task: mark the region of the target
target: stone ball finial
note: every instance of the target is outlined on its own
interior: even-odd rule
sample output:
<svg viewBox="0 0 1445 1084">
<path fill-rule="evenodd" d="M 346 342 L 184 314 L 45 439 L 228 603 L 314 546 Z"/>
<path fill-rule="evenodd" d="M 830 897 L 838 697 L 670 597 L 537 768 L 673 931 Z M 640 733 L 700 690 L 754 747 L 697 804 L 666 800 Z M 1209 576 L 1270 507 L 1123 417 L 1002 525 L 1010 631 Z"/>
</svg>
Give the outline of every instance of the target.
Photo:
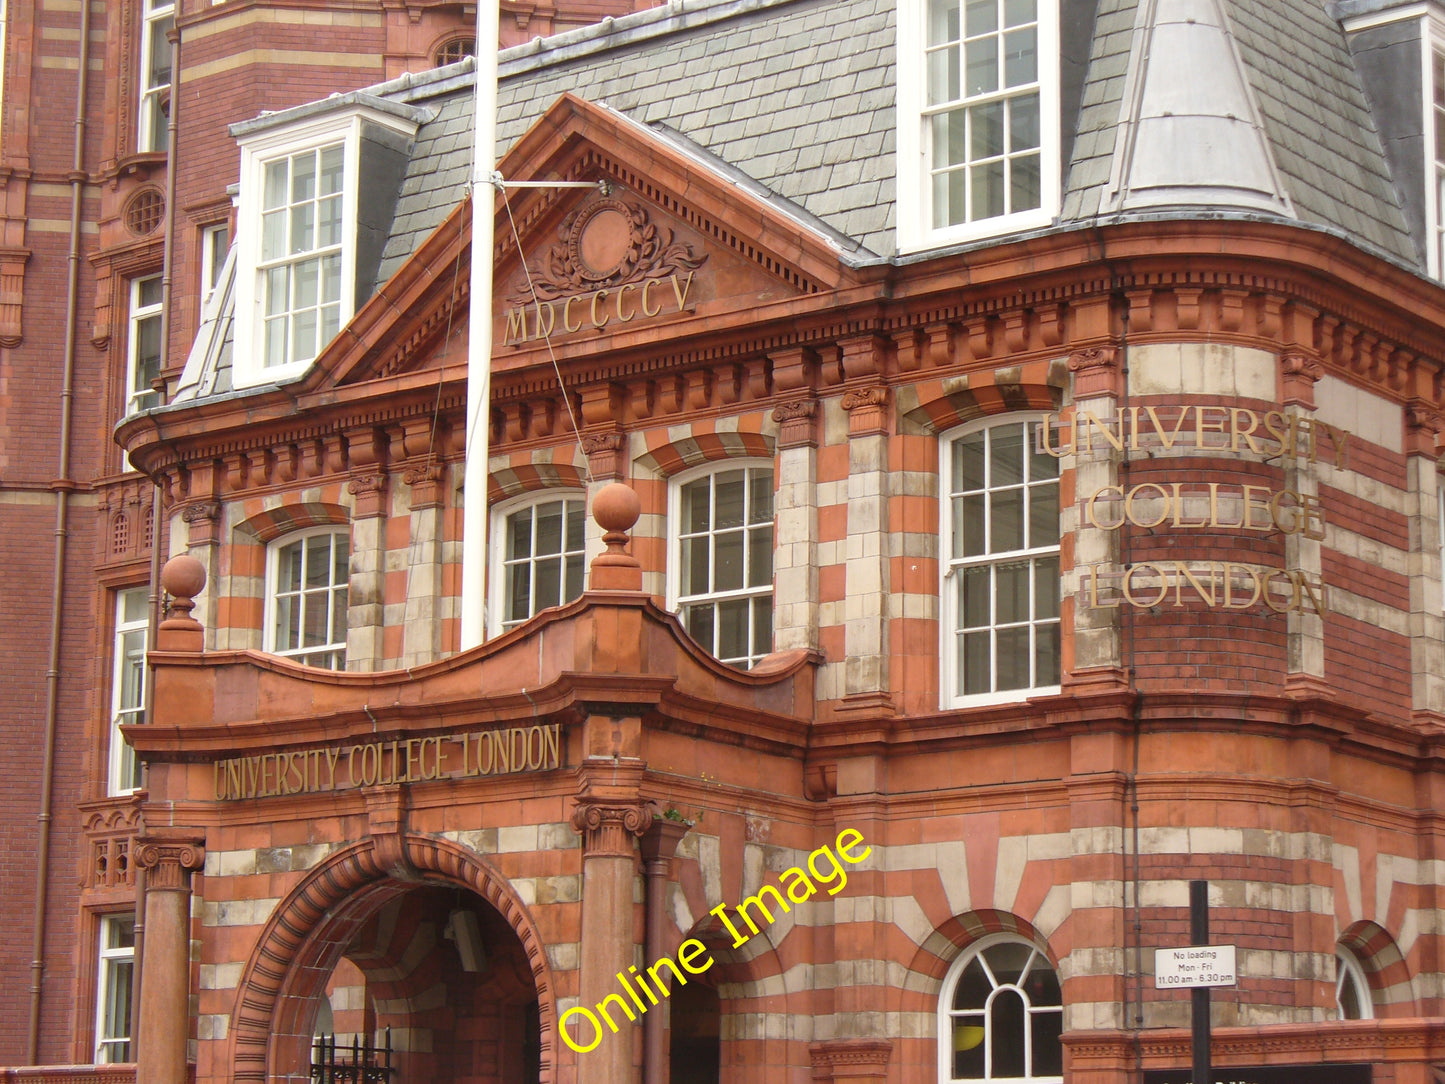
<svg viewBox="0 0 1445 1084">
<path fill-rule="evenodd" d="M 176 599 L 192 600 L 203 590 L 207 578 L 205 566 L 196 558 L 188 554 L 181 554 L 168 559 L 161 572 L 161 584 L 165 591 Z"/>
<path fill-rule="evenodd" d="M 606 590 L 640 591 L 642 583 L 641 569 L 637 560 L 624 550 L 630 539 L 627 533 L 638 521 L 641 509 L 640 499 L 631 488 L 619 482 L 613 482 L 602 488 L 592 499 L 592 515 L 602 530 L 606 551 L 592 560 L 590 590 Z"/>
<path fill-rule="evenodd" d="M 640 500 L 635 491 L 621 482 L 612 482 L 600 490 L 593 498 L 593 516 L 605 533 L 626 533 L 635 525 L 640 516 Z"/>
<path fill-rule="evenodd" d="M 205 566 L 196 558 L 186 553 L 169 558 L 161 572 L 161 586 L 171 597 L 171 602 L 157 632 L 157 649 L 163 651 L 192 652 L 200 653 L 203 649 L 203 627 L 190 615 L 195 606 L 194 598 L 205 588 L 207 577 Z"/>
</svg>

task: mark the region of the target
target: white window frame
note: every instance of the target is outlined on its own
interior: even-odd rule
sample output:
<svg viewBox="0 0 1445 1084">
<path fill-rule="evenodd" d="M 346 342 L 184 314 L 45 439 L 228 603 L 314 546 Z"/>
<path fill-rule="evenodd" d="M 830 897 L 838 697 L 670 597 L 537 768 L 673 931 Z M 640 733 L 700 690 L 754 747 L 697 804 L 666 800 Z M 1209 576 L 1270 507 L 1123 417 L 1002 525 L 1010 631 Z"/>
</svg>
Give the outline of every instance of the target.
<svg viewBox="0 0 1445 1084">
<path fill-rule="evenodd" d="M 674 475 L 668 481 L 668 511 L 667 607 L 687 625 L 683 609 L 689 605 L 738 599 L 767 597 L 775 601 L 777 528 L 776 523 L 776 495 L 777 477 L 775 460 L 760 458 L 737 458 L 710 462 Z M 697 593 L 682 597 L 682 492 L 685 487 L 703 478 L 737 470 L 765 470 L 770 474 L 773 494 L 772 544 L 769 549 L 771 566 L 766 587 L 746 587 L 731 591 Z M 767 652 L 755 653 L 750 635 L 747 655 L 728 664 L 749 669 L 772 650 L 775 640 L 776 612 L 773 608 Z M 755 632 L 751 609 L 749 613 L 749 632 Z M 748 554 L 748 546 L 744 543 L 744 554 Z"/>
<path fill-rule="evenodd" d="M 127 326 L 126 381 L 124 416 L 129 416 L 159 405 L 159 395 L 148 385 L 141 387 L 138 380 L 138 368 L 141 327 L 153 321 L 159 330 L 163 330 L 163 296 L 159 296 L 154 303 L 142 304 L 142 291 L 145 286 L 153 283 L 160 288 L 162 275 L 156 274 L 139 276 L 130 280 Z M 159 362 L 164 360 L 164 345 L 162 341 Z"/>
<path fill-rule="evenodd" d="M 349 590 L 349 563 L 352 550 L 349 528 L 343 525 L 328 525 L 285 535 L 271 542 L 267 548 L 263 641 L 265 651 L 303 664 L 344 671 L 347 657 L 347 628 L 336 629 L 333 621 L 335 610 L 333 596 L 338 590 Z M 304 609 L 298 627 L 305 629 L 304 613 L 310 596 L 319 594 L 324 590 L 327 603 L 329 638 L 327 644 L 280 649 L 276 645 L 276 622 L 279 596 L 280 556 L 283 550 L 297 544 L 305 544 L 308 539 L 326 536 L 332 540 L 329 580 L 325 588 L 306 589 L 303 573 L 301 590 L 296 596 Z M 337 538 L 346 541 L 348 557 L 348 583 L 336 582 L 334 550 Z M 340 666 L 311 663 L 310 657 L 340 652 Z"/>
<path fill-rule="evenodd" d="M 120 731 L 122 725 L 144 722 L 147 674 L 145 657 L 150 615 L 149 591 L 148 587 L 132 587 L 115 591 L 115 627 L 113 636 L 111 718 L 108 745 L 107 793 L 113 796 L 130 794 L 142 788 L 140 766 L 132 749 Z M 139 657 L 138 679 L 132 687 L 132 696 L 127 699 L 125 677 L 127 665 L 134 665 L 138 639 Z M 140 601 L 140 618 L 126 619 L 127 601 Z"/>
<path fill-rule="evenodd" d="M 237 214 L 233 385 L 239 388 L 289 381 L 305 373 L 331 340 L 317 342 L 317 354 L 306 358 L 290 358 L 284 363 L 267 367 L 264 361 L 264 296 L 260 252 L 266 167 L 271 163 L 340 143 L 343 148 L 341 274 L 339 327 L 344 327 L 354 314 L 360 153 L 363 120 L 413 136 L 416 126 L 363 106 L 355 106 L 346 111 L 277 129 L 269 129 L 241 141 L 240 193 Z M 314 249 L 294 257 L 298 261 L 320 250 Z"/>
<path fill-rule="evenodd" d="M 140 89 L 137 135 L 137 150 L 141 153 L 165 152 L 166 148 L 166 126 L 162 121 L 162 116 L 155 101 L 170 91 L 174 77 L 174 72 L 165 83 L 150 84 L 156 33 L 162 23 L 174 26 L 175 4 L 166 0 L 142 0 L 142 22 L 138 72 L 136 82 Z M 161 37 L 166 49 L 169 60 L 170 44 Z M 155 145 L 159 138 L 160 146 Z"/>
<path fill-rule="evenodd" d="M 1040 207 L 941 227 L 932 226 L 931 114 L 945 111 L 945 107 L 927 105 L 927 21 L 929 0 L 898 0 L 898 127 L 897 150 L 898 202 L 898 251 L 911 252 L 1047 226 L 1058 216 L 1061 198 L 1060 58 L 1058 0 L 1038 0 L 1037 17 L 1038 90 L 1040 105 Z M 1017 97 L 1019 87 L 993 95 L 977 95 L 975 99 Z M 973 99 L 963 97 L 947 106 L 954 109 Z"/>
<path fill-rule="evenodd" d="M 1029 620 L 1023 624 L 1031 629 L 1029 658 L 1030 684 L 1020 688 L 968 694 L 961 691 L 963 676 L 960 669 L 958 642 L 961 618 L 958 601 L 959 588 L 955 581 L 964 568 L 996 565 L 1051 556 L 1060 561 L 1061 549 L 1056 530 L 1056 541 L 1050 546 L 1032 547 L 953 559 L 953 501 L 952 450 L 954 442 L 980 431 L 1020 424 L 1024 425 L 1024 462 L 1029 462 L 1028 425 L 1042 421 L 1044 416 L 1037 413 L 1016 413 L 986 417 L 942 434 L 939 441 L 941 614 L 940 631 L 940 680 L 941 704 L 944 709 L 1013 702 L 1032 697 L 1056 694 L 1062 689 L 1059 682 L 1037 685 L 1035 671 L 1034 629 L 1048 623 L 1059 625 L 1059 666 L 1062 675 L 1062 591 L 1060 587 L 1059 618 L 1040 620 L 1033 615 L 1033 577 L 1031 583 Z M 996 654 L 990 653 L 991 684 L 997 684 Z M 1024 543 L 1027 543 L 1029 501 L 1025 499 Z M 990 632 L 999 626 L 991 620 Z"/>
<path fill-rule="evenodd" d="M 1001 933 L 989 935 L 972 944 L 954 960 L 944 979 L 938 1000 L 936 1029 L 938 1060 L 938 1079 L 941 1084 L 979 1084 L 994 1080 L 1007 1081 L 1011 1084 L 1063 1084 L 1062 1075 L 1035 1075 L 1026 1072 L 1024 1076 L 994 1077 L 987 1063 L 984 1077 L 954 1077 L 953 1072 L 953 1024 L 954 1012 L 951 1007 L 957 986 L 965 970 L 974 960 L 994 947 L 1003 944 L 1016 944 L 1031 949 L 1035 954 L 1026 965 L 1021 977 L 1026 981 L 1029 974 L 1041 963 L 1058 978 L 1057 972 L 1041 948 L 1026 938 L 1012 934 Z M 1018 991 L 1026 1006 L 1025 1015 L 1056 1011 L 1052 1006 L 1034 1008 L 1030 1003 L 1027 992 L 1012 984 L 999 984 L 985 956 L 983 965 L 996 992 L 1000 990 Z M 981 1041 L 986 1051 L 986 1059 L 991 1057 L 990 1030 L 993 1020 L 985 1007 L 985 1033 Z M 1026 1055 L 1026 1069 L 1032 1069 L 1032 1030 L 1026 1027 L 1029 1045 Z M 1057 1011 L 1062 1014 L 1062 1000 Z M 990 994 L 988 1005 L 995 995 Z"/>
<path fill-rule="evenodd" d="M 565 560 L 574 558 L 581 564 L 581 589 L 586 590 L 587 562 L 587 496 L 583 490 L 558 488 L 525 494 L 499 503 L 491 509 L 490 537 L 492 541 L 489 575 L 491 587 L 488 609 L 490 635 L 498 635 L 524 623 L 541 611 L 535 605 L 535 571 L 529 580 L 532 598 L 527 619 L 508 620 L 511 582 L 509 571 L 515 564 L 526 563 L 535 568 L 536 559 L 558 555 L 535 553 L 536 537 L 534 530 L 531 555 L 523 559 L 512 559 L 507 521 L 514 515 L 530 510 L 535 524 L 536 510 L 544 505 L 559 502 L 578 502 L 580 506 L 576 514 L 582 530 L 582 546 L 574 550 L 566 548 L 566 514 L 564 510 L 562 606 L 573 600 L 567 597 Z"/>
<path fill-rule="evenodd" d="M 203 306 L 211 297 L 219 283 L 220 277 L 231 242 L 228 223 L 223 222 L 203 227 L 201 231 L 201 270 L 200 291 Z"/>
<path fill-rule="evenodd" d="M 1339 1020 L 1374 1018 L 1372 989 L 1362 965 L 1353 951 L 1343 945 L 1337 945 L 1335 952 L 1336 971 L 1335 1002 Z M 1361 1011 L 1359 1017 L 1346 1016 L 1342 994 L 1347 984 L 1352 985 Z"/>
<path fill-rule="evenodd" d="M 95 1064 L 114 1064 L 134 1061 L 130 1045 L 137 1006 L 131 1001 L 131 983 L 128 975 L 123 987 L 117 985 L 112 988 L 112 980 L 123 964 L 130 964 L 132 977 L 135 959 L 134 938 L 135 916 L 133 912 L 101 916 L 98 924 L 94 1058 Z M 122 994 L 127 1005 L 125 1034 L 109 1036 L 106 1027 L 113 992 Z M 116 948 L 108 947 L 111 931 L 124 923 L 131 926 L 131 946 Z M 109 1049 L 123 1044 L 123 1051 Z M 124 1057 L 113 1056 L 122 1053 Z"/>
</svg>

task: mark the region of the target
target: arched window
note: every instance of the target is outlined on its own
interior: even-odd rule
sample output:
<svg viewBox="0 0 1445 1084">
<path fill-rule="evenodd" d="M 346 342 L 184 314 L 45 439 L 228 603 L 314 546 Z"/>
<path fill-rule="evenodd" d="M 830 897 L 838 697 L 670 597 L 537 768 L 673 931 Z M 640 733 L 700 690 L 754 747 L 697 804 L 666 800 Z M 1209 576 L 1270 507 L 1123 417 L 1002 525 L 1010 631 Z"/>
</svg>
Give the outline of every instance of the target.
<svg viewBox="0 0 1445 1084">
<path fill-rule="evenodd" d="M 1001 934 L 981 939 L 954 961 L 944 981 L 938 1009 L 939 1079 L 942 1084 L 1007 1080 L 1024 1084 L 1062 1084 L 1062 1001 L 1058 978 L 1044 953 L 1032 943 L 1015 935 Z"/>
<path fill-rule="evenodd" d="M 435 49 L 433 56 L 434 66 L 438 67 L 458 62 L 466 57 L 476 56 L 476 36 L 463 36 L 452 37 L 441 44 Z"/>
<path fill-rule="evenodd" d="M 1014 417 L 968 426 L 943 440 L 941 471 L 945 505 L 943 512 L 943 602 L 945 614 L 943 656 L 943 706 L 1005 701 L 1059 688 L 1061 655 L 1058 460 L 1037 448 L 1038 419 Z"/>
<path fill-rule="evenodd" d="M 678 475 L 671 484 L 669 599 L 691 636 L 722 662 L 749 668 L 772 650 L 774 517 L 772 463 L 747 461 L 710 466 Z"/>
<path fill-rule="evenodd" d="M 1371 1019 L 1374 1014 L 1370 986 L 1361 963 L 1351 950 L 1340 944 L 1336 947 L 1335 958 L 1337 974 L 1335 988 L 1337 1010 L 1341 1020 Z"/>
<path fill-rule="evenodd" d="M 548 491 L 505 503 L 493 513 L 493 586 L 491 608 L 494 631 L 502 632 L 522 623 L 544 609 L 568 603 L 583 593 L 585 561 L 585 519 L 583 494 L 573 491 Z"/>
<path fill-rule="evenodd" d="M 349 570 L 349 531 L 345 528 L 328 527 L 280 539 L 268 548 L 268 568 L 265 635 L 266 650 L 312 666 L 338 670 L 345 669 Z"/>
</svg>

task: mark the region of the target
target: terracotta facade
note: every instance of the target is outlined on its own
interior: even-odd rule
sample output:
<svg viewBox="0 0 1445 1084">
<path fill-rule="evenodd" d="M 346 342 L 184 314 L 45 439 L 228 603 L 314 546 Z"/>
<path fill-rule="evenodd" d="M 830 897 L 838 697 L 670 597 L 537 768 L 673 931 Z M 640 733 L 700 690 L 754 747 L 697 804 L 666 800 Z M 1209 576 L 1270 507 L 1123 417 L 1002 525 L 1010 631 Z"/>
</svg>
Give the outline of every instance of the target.
<svg viewBox="0 0 1445 1084">
<path fill-rule="evenodd" d="M 97 945 L 108 918 L 134 911 L 137 1082 L 303 1082 L 327 1056 L 384 1059 L 396 1079 L 514 1084 L 963 1080 L 994 1018 L 954 1006 L 962 964 L 1000 945 L 1030 960 L 1004 994 L 1030 1009 L 1018 1049 L 988 1046 L 999 1076 L 1095 1084 L 1156 1080 L 1189 1066 L 1188 998 L 1154 986 L 1154 950 L 1188 944 L 1188 881 L 1209 880 L 1213 939 L 1238 950 L 1238 984 L 1213 991 L 1215 1066 L 1246 1079 L 1305 1080 L 1358 1071 L 1379 1084 L 1430 1084 L 1444 1065 L 1439 842 L 1445 700 L 1445 581 L 1439 472 L 1445 305 L 1439 285 L 1354 241 L 1281 221 L 1180 215 L 1065 229 L 906 259 L 852 259 L 832 236 L 656 131 L 571 92 L 555 97 L 501 161 L 502 174 L 606 184 L 511 190 L 497 201 L 487 502 L 493 510 L 486 643 L 460 650 L 471 208 L 460 201 L 399 262 L 298 381 L 213 393 L 178 361 L 203 323 L 202 290 L 183 287 L 171 309 L 165 407 L 126 418 L 104 452 L 102 418 L 84 415 L 98 560 L 66 619 L 82 680 L 61 716 L 62 806 L 50 924 L 67 964 L 45 963 L 39 1062 L 96 1060 Z M 225 124 L 415 69 L 460 18 L 454 6 L 227 6 L 179 12 L 186 84 L 219 111 L 195 122 L 197 162 L 234 161 Z M 120 152 L 85 195 L 103 209 L 80 294 L 97 316 L 85 372 L 118 403 L 123 293 L 161 261 L 160 240 L 120 240 L 119 207 L 164 176 L 165 160 Z M 146 767 L 142 790 L 108 797 L 113 632 L 116 590 L 144 585 L 158 530 L 167 612 L 148 655 L 154 703 L 121 731 Z M 694 616 L 691 494 L 714 494 L 722 471 L 748 494 L 737 532 L 746 635 L 724 651 L 722 608 Z M 516 618 L 512 513 L 544 497 L 579 501 L 587 518 L 561 561 L 557 602 Z M 330 567 L 291 592 L 345 651 L 342 671 L 285 658 L 278 607 L 286 548 L 313 538 Z M 178 182 L 175 275 L 192 282 L 201 233 L 231 214 L 216 164 Z M 284 59 L 324 14 L 336 63 L 233 69 L 229 32 L 263 34 Z M 462 74 L 404 90 L 429 110 L 470 91 Z M 4 1071 L 19 1079 L 109 1079 L 115 1067 Z M 54 483 L 0 490 L 29 515 Z M 1356 1011 L 1345 1012 L 1345 960 L 1359 968 Z M 30 333 L 0 359 L 19 372 Z"/>
</svg>

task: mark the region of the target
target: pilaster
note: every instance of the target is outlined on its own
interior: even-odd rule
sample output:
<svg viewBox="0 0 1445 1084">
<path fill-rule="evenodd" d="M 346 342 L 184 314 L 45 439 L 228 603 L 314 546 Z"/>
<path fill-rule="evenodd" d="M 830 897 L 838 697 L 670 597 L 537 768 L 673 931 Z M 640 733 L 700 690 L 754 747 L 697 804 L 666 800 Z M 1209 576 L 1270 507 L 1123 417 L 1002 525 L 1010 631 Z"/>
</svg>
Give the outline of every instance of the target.
<svg viewBox="0 0 1445 1084">
<path fill-rule="evenodd" d="M 137 1079 L 153 1084 L 187 1084 L 187 1042 L 190 1030 L 189 980 L 190 976 L 190 898 L 192 873 L 201 867 L 204 857 L 203 834 L 191 830 L 165 829 L 146 833 L 138 838 L 134 861 L 146 874 L 144 923 L 146 931 L 138 1018 L 144 1022 L 144 1034 L 137 1053 Z"/>
<path fill-rule="evenodd" d="M 888 607 L 890 591 L 890 573 L 888 547 L 888 503 L 889 491 L 887 407 L 890 399 L 887 387 L 877 386 L 852 390 L 844 394 L 841 407 L 848 413 L 849 455 L 847 538 L 845 553 L 845 648 L 847 657 L 844 678 L 844 704 L 868 711 L 890 710 L 888 663 Z"/>
<path fill-rule="evenodd" d="M 818 402 L 809 398 L 782 404 L 772 414 L 781 426 L 777 449 L 776 540 L 774 559 L 774 650 L 818 649 L 818 555 L 817 442 L 813 431 Z"/>
</svg>

